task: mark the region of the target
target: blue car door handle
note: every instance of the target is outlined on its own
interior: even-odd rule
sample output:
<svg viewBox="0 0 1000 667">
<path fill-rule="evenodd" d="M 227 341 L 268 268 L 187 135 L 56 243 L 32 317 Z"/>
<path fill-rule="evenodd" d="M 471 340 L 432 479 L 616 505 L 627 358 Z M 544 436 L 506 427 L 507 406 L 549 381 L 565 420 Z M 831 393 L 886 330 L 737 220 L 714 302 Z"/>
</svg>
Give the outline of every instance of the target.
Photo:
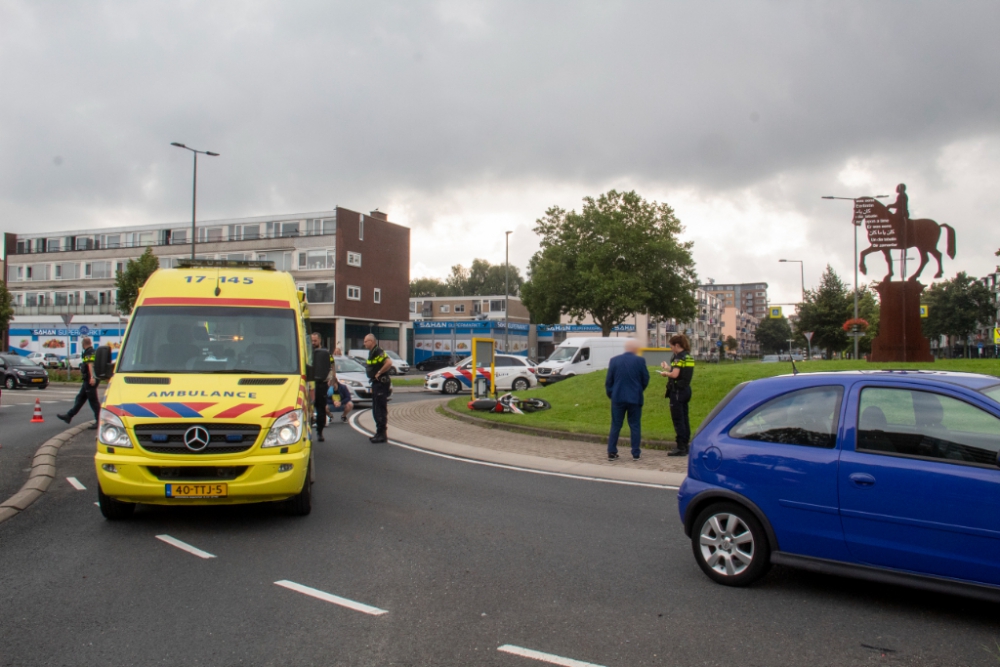
<svg viewBox="0 0 1000 667">
<path fill-rule="evenodd" d="M 874 486 L 876 480 L 872 475 L 865 473 L 853 473 L 848 476 L 849 478 L 854 485 L 863 488 Z"/>
</svg>

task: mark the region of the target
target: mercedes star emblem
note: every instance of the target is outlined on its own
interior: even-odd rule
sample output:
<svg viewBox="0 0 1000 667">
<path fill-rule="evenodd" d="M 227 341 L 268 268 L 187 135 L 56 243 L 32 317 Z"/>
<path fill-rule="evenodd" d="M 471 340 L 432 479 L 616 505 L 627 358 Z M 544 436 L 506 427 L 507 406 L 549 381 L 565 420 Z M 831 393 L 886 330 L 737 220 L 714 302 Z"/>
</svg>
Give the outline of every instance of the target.
<svg viewBox="0 0 1000 667">
<path fill-rule="evenodd" d="M 205 449 L 208 445 L 210 441 L 210 436 L 207 430 L 200 426 L 193 426 L 186 431 L 183 437 L 184 444 L 190 450 L 194 452 L 199 452 Z"/>
</svg>

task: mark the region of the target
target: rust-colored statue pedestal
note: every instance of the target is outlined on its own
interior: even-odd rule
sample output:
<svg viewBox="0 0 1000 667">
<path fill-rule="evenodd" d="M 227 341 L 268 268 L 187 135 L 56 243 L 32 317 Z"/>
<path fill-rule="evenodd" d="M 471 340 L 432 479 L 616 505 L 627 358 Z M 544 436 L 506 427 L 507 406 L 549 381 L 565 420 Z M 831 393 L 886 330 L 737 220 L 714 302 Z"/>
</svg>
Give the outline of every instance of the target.
<svg viewBox="0 0 1000 667">
<path fill-rule="evenodd" d="M 928 339 L 922 335 L 920 312 L 920 299 L 925 286 L 915 280 L 899 281 L 891 281 L 887 279 L 876 286 L 881 302 L 880 311 L 879 334 L 872 342 L 871 362 L 933 362 L 934 358 L 931 353 Z"/>
</svg>

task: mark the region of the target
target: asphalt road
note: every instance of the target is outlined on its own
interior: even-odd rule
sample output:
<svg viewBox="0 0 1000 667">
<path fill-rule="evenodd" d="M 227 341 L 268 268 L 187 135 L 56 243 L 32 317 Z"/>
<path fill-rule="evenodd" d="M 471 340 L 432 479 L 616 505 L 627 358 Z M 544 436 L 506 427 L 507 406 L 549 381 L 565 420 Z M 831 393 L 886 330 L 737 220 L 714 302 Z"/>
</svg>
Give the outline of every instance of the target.
<svg viewBox="0 0 1000 667">
<path fill-rule="evenodd" d="M 90 435 L 84 434 L 60 450 L 58 479 L 34 507 L 0 526 L 0 665 L 490 665 L 516 667 L 546 664 L 497 649 L 510 646 L 609 667 L 648 665 L 986 665 L 998 662 L 1000 633 L 996 605 L 775 568 L 760 585 L 740 590 L 714 585 L 698 570 L 679 524 L 673 491 L 551 477 L 448 460 L 389 445 L 373 445 L 347 425 L 336 423 L 317 447 L 313 514 L 304 518 L 287 517 L 274 507 L 196 508 L 142 508 L 129 522 L 104 522 L 97 507 Z M 275 584 L 282 580 L 341 597 L 333 603 Z M 156 538 L 165 535 L 215 556 L 205 559 Z M 70 475 L 88 488 L 80 492 L 64 479 Z M 352 601 L 375 609 L 346 607 Z"/>
</svg>

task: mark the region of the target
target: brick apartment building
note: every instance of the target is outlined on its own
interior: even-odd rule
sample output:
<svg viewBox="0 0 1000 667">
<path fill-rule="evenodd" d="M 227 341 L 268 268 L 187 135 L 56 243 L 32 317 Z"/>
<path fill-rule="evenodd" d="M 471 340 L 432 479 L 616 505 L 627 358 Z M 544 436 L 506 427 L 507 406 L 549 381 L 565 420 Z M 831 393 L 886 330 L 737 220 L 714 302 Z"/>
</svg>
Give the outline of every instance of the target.
<svg viewBox="0 0 1000 667">
<path fill-rule="evenodd" d="M 719 284 L 714 282 L 703 285 L 699 285 L 699 289 L 712 294 L 721 301 L 722 307 L 735 307 L 750 315 L 760 319 L 767 317 L 768 299 L 767 291 L 768 283 Z"/>
<path fill-rule="evenodd" d="M 409 321 L 409 279 L 410 229 L 388 221 L 386 215 L 376 210 L 366 215 L 340 207 L 328 211 L 198 222 L 196 254 L 201 259 L 265 260 L 274 262 L 278 270 L 288 271 L 309 300 L 312 326 L 330 346 L 338 342 L 344 350 L 359 348 L 366 333 L 376 333 L 384 347 L 406 356 Z M 116 307 L 115 273 L 150 247 L 164 269 L 191 257 L 190 222 L 5 235 L 6 264 L 4 277 L 14 299 L 15 319 L 10 325 L 11 345 L 22 351 L 35 351 L 46 336 L 71 336 L 81 323 L 113 340 L 123 324 Z M 64 325 L 63 315 L 72 316 L 71 326 Z"/>
</svg>

